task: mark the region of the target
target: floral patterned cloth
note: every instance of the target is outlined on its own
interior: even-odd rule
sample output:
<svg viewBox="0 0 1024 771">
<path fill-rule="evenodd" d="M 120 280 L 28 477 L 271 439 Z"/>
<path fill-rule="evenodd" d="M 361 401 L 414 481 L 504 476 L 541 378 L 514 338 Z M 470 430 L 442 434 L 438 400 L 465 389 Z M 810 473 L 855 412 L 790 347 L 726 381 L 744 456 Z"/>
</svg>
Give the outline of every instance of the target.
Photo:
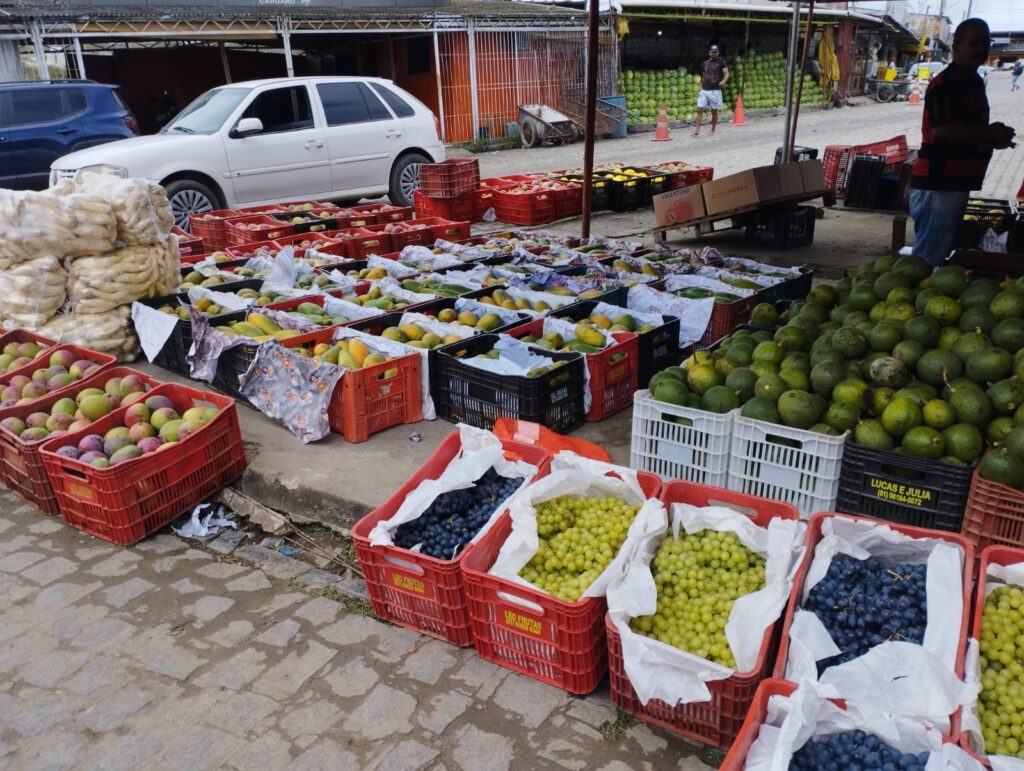
<svg viewBox="0 0 1024 771">
<path fill-rule="evenodd" d="M 303 443 L 316 441 L 330 434 L 328 407 L 334 391 L 347 369 L 329 364 L 318 364 L 296 352 L 273 342 L 260 345 L 252 365 L 242 380 L 240 391 L 263 413 L 284 425 Z"/>
</svg>

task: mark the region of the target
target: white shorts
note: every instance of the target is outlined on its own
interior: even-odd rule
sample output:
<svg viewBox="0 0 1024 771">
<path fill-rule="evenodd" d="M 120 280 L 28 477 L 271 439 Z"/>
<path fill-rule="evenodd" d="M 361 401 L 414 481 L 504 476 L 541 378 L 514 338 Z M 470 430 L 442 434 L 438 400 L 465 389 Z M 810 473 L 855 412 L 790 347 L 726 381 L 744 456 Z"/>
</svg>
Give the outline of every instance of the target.
<svg viewBox="0 0 1024 771">
<path fill-rule="evenodd" d="M 698 109 L 722 110 L 723 106 L 722 90 L 700 90 L 698 95 L 697 104 Z"/>
</svg>

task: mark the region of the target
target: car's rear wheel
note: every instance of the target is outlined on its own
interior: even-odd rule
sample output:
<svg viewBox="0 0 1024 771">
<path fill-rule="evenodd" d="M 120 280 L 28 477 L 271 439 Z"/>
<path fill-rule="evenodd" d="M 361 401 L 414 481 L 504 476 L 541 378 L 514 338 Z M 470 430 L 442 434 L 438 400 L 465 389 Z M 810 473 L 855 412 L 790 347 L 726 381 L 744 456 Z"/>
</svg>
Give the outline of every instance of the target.
<svg viewBox="0 0 1024 771">
<path fill-rule="evenodd" d="M 210 211 L 221 208 L 219 197 L 206 185 L 194 179 L 179 179 L 166 184 L 165 188 L 172 207 L 175 224 L 187 230 L 189 225 L 189 215 Z"/>
<path fill-rule="evenodd" d="M 399 158 L 392 169 L 389 182 L 389 198 L 392 203 L 399 206 L 413 206 L 413 191 L 420 187 L 420 164 L 431 163 L 431 159 L 418 153 L 410 153 Z"/>
</svg>

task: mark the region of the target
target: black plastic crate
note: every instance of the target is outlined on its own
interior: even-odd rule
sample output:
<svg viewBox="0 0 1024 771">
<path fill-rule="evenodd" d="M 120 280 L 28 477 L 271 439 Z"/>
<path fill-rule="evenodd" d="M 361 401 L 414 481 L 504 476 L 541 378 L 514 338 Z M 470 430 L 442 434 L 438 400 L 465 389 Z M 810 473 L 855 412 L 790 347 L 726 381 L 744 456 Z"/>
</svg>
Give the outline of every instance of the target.
<svg viewBox="0 0 1024 771">
<path fill-rule="evenodd" d="M 476 290 L 472 293 L 464 295 L 457 298 L 441 298 L 417 305 L 413 312 L 435 317 L 444 309 L 455 309 L 456 301 L 462 299 L 476 299 L 482 295 L 480 290 Z M 532 315 L 516 311 L 517 320 L 488 331 L 494 333 L 500 333 L 528 322 L 533 319 Z M 498 309 L 507 313 L 508 309 Z"/>
<path fill-rule="evenodd" d="M 783 250 L 811 244 L 814 238 L 815 220 L 815 208 L 811 206 L 780 207 L 763 208 L 755 212 L 753 221 L 747 225 L 745 236 L 746 243 L 776 250 Z"/>
<path fill-rule="evenodd" d="M 867 516 L 900 524 L 960 533 L 974 466 L 956 466 L 938 461 L 915 458 L 901 453 L 866 448 L 849 439 L 846 444 L 842 462 L 836 511 Z"/>
<path fill-rule="evenodd" d="M 151 363 L 157 366 L 187 378 L 191 378 L 191 369 L 187 360 L 187 356 L 193 344 L 192 324 L 190 320 L 178 319 L 174 329 L 157 356 Z M 162 297 L 144 299 L 137 302 L 155 309 L 167 304 L 178 304 L 180 299 L 187 301 L 186 294 L 176 294 Z M 244 311 L 232 311 L 209 318 L 219 321 L 230 322 L 243 320 L 248 313 Z"/>
<path fill-rule="evenodd" d="M 258 291 L 263 287 L 264 279 L 241 279 L 239 280 L 207 288 L 211 291 L 233 294 L 245 289 L 254 289 Z M 188 304 L 192 304 L 186 293 L 182 293 L 183 300 Z"/>
<path fill-rule="evenodd" d="M 672 190 L 672 182 L 671 177 L 667 173 L 651 169 L 643 169 L 649 174 L 647 191 L 648 205 L 653 205 L 653 196 L 668 192 Z"/>
<path fill-rule="evenodd" d="M 323 217 L 315 216 L 302 212 L 271 213 L 272 218 L 291 224 L 294 229 L 294 234 L 298 235 L 310 233 L 322 233 L 337 230 L 343 226 L 333 217 Z M 293 223 L 292 218 L 303 217 L 303 222 Z"/>
<path fill-rule="evenodd" d="M 649 181 L 647 177 L 630 176 L 627 180 L 613 180 L 610 175 L 601 175 L 608 187 L 608 205 L 611 210 L 618 212 L 636 209 L 650 205 L 651 197 L 649 193 Z"/>
<path fill-rule="evenodd" d="M 611 209 L 609 180 L 595 173 L 592 177 L 590 211 L 594 212 L 607 210 Z M 585 177 L 581 174 L 553 174 L 550 178 L 562 181 L 573 182 L 583 186 Z"/>
<path fill-rule="evenodd" d="M 890 211 L 895 211 L 903 209 L 900 197 L 900 174 L 883 174 L 878 180 L 874 208 Z"/>
<path fill-rule="evenodd" d="M 790 161 L 800 161 L 813 160 L 818 158 L 818 149 L 804 146 L 793 146 L 791 153 Z M 784 151 L 784 147 L 778 147 L 775 152 L 774 165 L 780 165 L 783 161 Z"/>
<path fill-rule="evenodd" d="M 784 282 L 782 286 L 782 295 L 781 300 L 791 301 L 798 300 L 804 300 L 812 289 L 814 272 L 810 268 L 799 267 L 800 274 L 797 276 Z"/>
<path fill-rule="evenodd" d="M 663 324 L 650 331 L 637 334 L 639 359 L 638 382 L 643 389 L 654 374 L 668 367 L 677 365 L 680 360 L 678 341 L 681 321 L 675 316 L 662 315 Z M 589 316 L 600 302 L 609 301 L 587 300 L 553 311 L 550 315 L 555 318 L 564 318 L 578 321 Z M 619 303 L 624 313 L 630 314 L 630 310 Z"/>
<path fill-rule="evenodd" d="M 844 200 L 844 205 L 849 208 L 860 208 L 871 209 L 876 208 L 876 198 L 880 179 L 885 171 L 885 157 L 859 153 L 855 157 L 847 178 Z"/>
<path fill-rule="evenodd" d="M 1007 251 L 1012 254 L 1017 254 L 1024 253 L 1024 214 L 1018 214 L 1011 228 L 1007 243 Z"/>
<path fill-rule="evenodd" d="M 498 375 L 469 365 L 462 360 L 491 351 L 500 338 L 495 334 L 482 334 L 438 349 L 435 368 L 431 377 L 436 376 L 437 394 L 432 394 L 438 416 L 453 422 L 461 422 L 490 430 L 498 418 L 507 417 L 539 423 L 559 433 L 567 433 L 582 425 L 585 419 L 584 402 L 584 355 L 573 352 L 558 352 L 537 348 L 538 354 L 567 364 L 537 377 Z"/>
<path fill-rule="evenodd" d="M 251 402 L 240 391 L 240 380 L 252 364 L 261 343 L 254 341 L 248 341 L 224 351 L 218 359 L 214 376 L 211 385 L 219 391 L 238 400 L 239 402 L 255 409 Z M 247 316 L 247 311 L 238 311 L 230 314 L 224 314 L 211 318 L 211 325 L 215 328 L 237 321 L 244 320 Z M 191 347 L 191 335 L 188 346 Z"/>
</svg>

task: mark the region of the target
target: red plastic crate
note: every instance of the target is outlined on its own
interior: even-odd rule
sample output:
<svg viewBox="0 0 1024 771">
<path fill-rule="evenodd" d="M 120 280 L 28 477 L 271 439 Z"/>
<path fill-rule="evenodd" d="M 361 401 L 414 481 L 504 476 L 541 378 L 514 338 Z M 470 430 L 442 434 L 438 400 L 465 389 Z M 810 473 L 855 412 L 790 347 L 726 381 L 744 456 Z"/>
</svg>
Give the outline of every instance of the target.
<svg viewBox="0 0 1024 771">
<path fill-rule="evenodd" d="M 986 597 L 987 575 L 988 566 L 992 564 L 1004 566 L 1024 562 L 1024 548 L 994 545 L 985 548 L 979 556 L 980 565 L 974 597 L 970 637 L 980 641 L 982 620 Z M 960 745 L 969 753 L 980 761 L 989 766 L 986 757 L 975 752 L 969 745 L 967 734 L 960 734 L 959 739 Z"/>
<path fill-rule="evenodd" d="M 521 225 L 535 225 L 548 223 L 554 221 L 557 216 L 555 198 L 546 191 L 541 191 L 529 193 L 513 193 L 498 188 L 493 195 L 494 208 L 496 217 L 499 221 Z"/>
<path fill-rule="evenodd" d="M 398 232 L 389 230 L 394 223 L 380 224 L 366 227 L 367 231 L 378 234 L 387 241 L 387 247 L 385 253 L 394 252 L 399 252 L 407 246 L 413 245 L 432 246 L 435 239 L 432 230 L 428 225 L 413 220 L 403 224 L 408 225 L 410 229 Z"/>
<path fill-rule="evenodd" d="M 761 725 L 767 720 L 768 703 L 771 696 L 791 696 L 796 690 L 798 685 L 783 679 L 772 678 L 763 681 L 758 688 L 742 726 L 726 757 L 720 767 L 719 771 L 744 771 L 750 749 L 758 737 Z M 838 704 L 843 704 L 838 700 L 832 700 Z"/>
<path fill-rule="evenodd" d="M 736 673 L 729 678 L 705 683 L 711 694 L 711 701 L 683 704 L 673 707 L 660 700 L 652 700 L 645 705 L 640 701 L 628 679 L 622 657 L 621 638 L 609 615 L 607 622 L 610 683 L 613 703 L 624 712 L 683 736 L 724 749 L 732 744 L 739 732 L 759 684 L 771 672 L 778 643 L 778 622 L 764 632 L 756 667 L 748 672 Z M 766 527 L 773 518 L 798 519 L 798 510 L 791 505 L 745 494 L 684 481 L 671 481 L 663 488 L 660 498 L 669 509 L 673 503 L 686 503 L 697 507 L 722 506 L 737 509 L 750 518 L 759 526 Z"/>
<path fill-rule="evenodd" d="M 310 212 L 315 213 L 322 211 L 330 211 L 332 217 L 341 207 L 336 203 L 310 200 L 304 201 L 292 201 L 275 204 L 274 209 L 279 213 L 291 212 L 302 213 Z M 307 207 L 311 204 L 312 208 L 296 208 L 299 207 Z"/>
<path fill-rule="evenodd" d="M 582 213 L 582 185 L 571 184 L 563 189 L 556 189 L 550 191 L 555 201 L 555 218 L 560 219 L 578 216 Z"/>
<path fill-rule="evenodd" d="M 473 191 L 449 198 L 436 198 L 425 195 L 417 189 L 414 193 L 414 207 L 417 219 L 424 218 L 439 218 L 447 220 L 476 220 L 477 191 Z"/>
<path fill-rule="evenodd" d="M 370 220 L 367 224 L 385 224 L 391 222 L 407 221 L 413 218 L 414 212 L 413 207 L 405 207 L 378 203 L 376 204 L 368 204 L 350 207 L 353 212 Z"/>
<path fill-rule="evenodd" d="M 0 331 L 0 353 L 2 353 L 4 347 L 11 343 L 19 343 L 34 342 L 45 347 L 53 347 L 56 343 L 54 341 L 30 330 L 19 328 L 7 331 Z"/>
<path fill-rule="evenodd" d="M 225 209 L 189 215 L 189 230 L 191 234 L 202 239 L 207 249 L 212 250 L 222 249 L 227 245 L 226 234 L 224 227 L 225 219 L 237 215 L 236 211 Z"/>
<path fill-rule="evenodd" d="M 120 424 L 127 408 L 121 408 L 95 422 L 86 430 L 48 440 L 41 448 L 44 465 L 64 521 L 71 526 L 107 541 L 121 545 L 131 545 L 154 533 L 241 475 L 247 464 L 234 400 L 214 393 L 174 384 L 166 384 L 153 389 L 150 395 L 162 395 L 170 398 L 179 414 L 198 403 L 210 404 L 219 410 L 219 414 L 199 430 L 168 449 L 102 469 L 57 454 L 58 448 L 76 443 L 88 433 L 103 433 Z"/>
<path fill-rule="evenodd" d="M 384 233 L 372 231 L 366 228 L 353 228 L 351 229 L 331 232 L 327 234 L 341 244 L 341 255 L 351 260 L 366 260 L 370 255 L 390 252 L 390 238 Z M 331 253 L 339 253 L 333 250 L 337 247 L 332 245 L 329 249 Z"/>
<path fill-rule="evenodd" d="M 0 425 L 0 481 L 26 502 L 36 506 L 44 515 L 57 515 L 59 511 L 55 497 L 44 467 L 40 450 L 46 439 L 33 442 L 24 441 Z M 22 419 L 35 412 L 48 412 L 57 401 L 67 397 L 72 398 L 86 388 L 101 388 L 111 378 L 132 375 L 139 377 L 146 385 L 148 391 L 162 383 L 141 372 L 125 367 L 110 367 L 75 383 L 74 387 L 50 394 L 28 405 L 12 407 L 4 413 L 5 417 L 17 417 Z"/>
<path fill-rule="evenodd" d="M 259 214 L 239 217 L 226 221 L 224 225 L 224 233 L 228 247 L 263 241 L 268 241 L 295 234 L 295 228 L 289 224 L 273 218 L 268 215 Z M 242 226 L 251 224 L 265 226 L 256 231 Z"/>
<path fill-rule="evenodd" d="M 420 189 L 425 195 L 437 198 L 452 198 L 472 191 L 480 186 L 479 162 L 477 158 L 452 158 L 437 163 L 420 165 Z"/>
<path fill-rule="evenodd" d="M 883 155 L 885 159 L 885 174 L 899 173 L 901 164 L 908 158 L 909 153 L 906 135 L 899 135 L 890 139 L 868 144 L 851 146 L 841 145 L 826 146 L 823 158 L 824 174 L 827 188 L 833 191 L 837 197 L 843 197 L 849 173 L 857 154 Z"/>
<path fill-rule="evenodd" d="M 822 524 L 827 518 L 839 518 L 888 527 L 894 531 L 915 538 L 927 538 L 947 541 L 964 549 L 964 577 L 963 588 L 964 606 L 962 612 L 960 641 L 956 659 L 956 673 L 959 678 L 963 676 L 963 660 L 970 615 L 970 603 L 975 552 L 971 543 L 959 534 L 904 525 L 851 515 L 828 512 L 819 512 L 811 517 L 808 523 L 806 539 L 806 556 L 795 577 L 793 589 L 786 610 L 773 677 L 784 679 L 788 655 L 789 632 L 795 612 L 802 600 L 803 588 L 817 545 L 821 538 Z"/>
<path fill-rule="evenodd" d="M 678 189 L 713 180 L 714 171 L 713 167 L 695 166 L 683 161 L 668 161 L 651 166 L 651 168 L 667 175 L 671 190 Z M 693 166 L 681 171 L 672 172 L 664 171 L 665 167 L 673 164 Z"/>
<path fill-rule="evenodd" d="M 300 253 L 301 249 L 300 245 L 304 242 L 308 242 L 306 249 L 311 245 L 319 251 L 322 247 L 326 247 L 335 243 L 335 239 L 320 233 L 304 233 L 280 238 L 275 240 L 276 245 L 280 248 L 287 246 L 292 246 L 296 251 L 296 256 L 301 258 L 304 254 Z"/>
<path fill-rule="evenodd" d="M 961 534 L 970 541 L 978 552 L 995 545 L 1015 547 L 1024 546 L 1024 493 L 1014 488 L 983 478 L 975 468 L 972 479 L 962 525 Z"/>
<path fill-rule="evenodd" d="M 730 303 L 715 303 L 708 326 L 704 334 L 697 344 L 697 350 L 705 349 L 732 333 L 741 325 L 749 322 L 753 308 L 758 303 L 757 294 Z"/>
<path fill-rule="evenodd" d="M 204 242 L 201 237 L 189 233 L 183 229 L 177 226 L 173 226 L 169 234 L 176 239 L 178 244 L 179 255 L 183 257 L 205 253 Z"/>
<path fill-rule="evenodd" d="M 422 418 L 421 387 L 421 356 L 416 352 L 362 369 L 347 371 L 335 389 L 328 406 L 328 417 L 331 430 L 344 436 L 347 441 L 354 443 L 366 441 L 371 435 L 400 424 L 419 422 Z M 334 326 L 280 341 L 287 348 L 333 342 Z"/>
<path fill-rule="evenodd" d="M 488 574 L 512 528 L 510 515 L 506 511 L 488 533 L 462 555 L 462 567 L 475 647 L 478 655 L 487 660 L 576 694 L 585 694 L 594 690 L 605 675 L 608 663 L 604 616 L 608 606 L 604 598 L 587 598 L 575 603 L 567 602 L 545 592 Z M 656 497 L 660 491 L 662 481 L 655 475 L 638 470 L 637 477 L 647 498 Z"/>
<path fill-rule="evenodd" d="M 411 221 L 415 224 L 422 224 L 430 227 L 432 235 L 431 245 L 436 239 L 442 239 L 453 242 L 459 242 L 470 238 L 471 226 L 469 221 L 454 221 L 442 218 L 430 217 L 424 217 Z"/>
<path fill-rule="evenodd" d="M 249 260 L 256 256 L 261 252 L 265 252 L 269 251 L 271 255 L 275 255 L 280 251 L 281 247 L 278 241 L 274 240 L 268 241 L 259 241 L 233 246 L 226 249 L 226 253 L 234 259 L 240 259 Z"/>
<path fill-rule="evenodd" d="M 598 422 L 632 405 L 633 395 L 638 388 L 639 356 L 638 335 L 627 332 L 615 332 L 612 336 L 617 342 L 596 353 L 585 354 L 590 376 L 589 387 L 591 395 L 591 406 L 586 415 L 586 422 Z M 543 335 L 544 318 L 538 318 L 504 333 L 517 338 L 528 336 L 539 338 Z M 610 360 L 617 354 L 624 355 L 614 363 Z"/>
<path fill-rule="evenodd" d="M 373 608 L 377 616 L 414 630 L 434 636 L 458 646 L 472 645 L 472 628 L 461 566 L 469 548 L 453 560 L 442 560 L 395 546 L 370 546 L 369 535 L 375 525 L 393 516 L 407 496 L 424 480 L 438 478 L 461 450 L 461 438 L 457 431 L 444 439 L 425 464 L 382 505 L 362 518 L 352 530 L 352 537 L 362 568 Z M 514 460 L 523 460 L 538 468 L 538 476 L 546 475 L 550 456 L 542 447 L 502 440 L 505 457 Z"/>
<path fill-rule="evenodd" d="M 74 344 L 62 344 L 42 351 L 36 359 L 22 367 L 0 376 L 0 386 L 4 386 L 10 383 L 13 378 L 20 375 L 31 377 L 32 373 L 41 367 L 49 367 L 49 361 L 53 354 L 59 351 L 69 351 L 75 356 L 75 360 L 86 360 L 99 364 L 102 369 L 116 362 L 116 357 L 97 352 Z M 76 385 L 72 384 L 52 393 L 63 393 Z M 0 418 L 7 417 L 6 409 L 0 409 Z"/>
<path fill-rule="evenodd" d="M 485 216 L 489 210 L 493 209 L 494 205 L 493 197 L 495 191 L 486 187 L 482 187 L 474 192 L 474 208 L 472 220 L 478 222 L 483 221 Z"/>
</svg>

